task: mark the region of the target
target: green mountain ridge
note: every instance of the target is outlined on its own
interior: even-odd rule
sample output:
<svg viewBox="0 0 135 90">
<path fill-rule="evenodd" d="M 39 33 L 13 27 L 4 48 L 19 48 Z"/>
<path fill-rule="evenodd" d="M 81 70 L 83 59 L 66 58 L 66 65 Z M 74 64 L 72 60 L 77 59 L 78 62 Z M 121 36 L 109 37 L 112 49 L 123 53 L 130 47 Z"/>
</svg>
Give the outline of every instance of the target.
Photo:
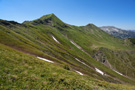
<svg viewBox="0 0 135 90">
<path fill-rule="evenodd" d="M 24 21 L 23 24 L 30 24 L 34 25 L 43 24 L 47 24 L 47 25 L 55 27 L 56 26 L 66 27 L 66 24 L 63 22 L 53 14 L 47 14 L 49 15 L 45 15 L 40 18 L 33 21 Z"/>
<path fill-rule="evenodd" d="M 57 89 L 61 88 L 70 89 L 81 89 L 97 89 L 95 88 L 102 89 L 118 89 L 119 84 L 128 84 L 131 88 L 128 89 L 132 90 L 135 83 L 135 55 L 135 46 L 128 40 L 124 40 L 116 38 L 106 33 L 94 25 L 93 24 L 89 24 L 85 26 L 77 26 L 69 25 L 65 23 L 58 18 L 54 14 L 50 14 L 41 17 L 41 18 L 31 21 L 25 21 L 24 23 L 20 24 L 16 22 L 10 21 L 0 20 L 0 42 L 1 46 L 0 51 L 6 54 L 1 54 L 1 66 L 3 74 L 0 77 L 3 77 L 4 82 L 0 82 L 0 89 L 7 87 L 4 89 L 10 88 L 14 86 L 19 89 L 23 89 L 27 85 L 24 83 L 28 83 L 30 87 L 26 89 L 30 89 L 31 86 L 34 89 L 43 87 L 45 89 Z M 13 72 L 12 74 L 19 78 L 19 77 L 23 72 L 17 64 L 21 64 L 23 61 L 21 54 L 25 57 L 32 57 L 34 61 L 29 62 L 29 58 L 26 58 L 26 64 L 30 67 L 38 67 L 38 65 L 34 62 L 40 62 L 41 60 L 35 58 L 37 57 L 41 57 L 49 60 L 54 62 L 50 67 L 46 67 L 51 69 L 54 64 L 56 67 L 56 73 L 60 75 L 63 74 L 66 79 L 66 74 L 58 73 L 57 70 L 61 70 L 67 73 L 73 73 L 73 76 L 81 78 L 86 78 L 84 79 L 79 79 L 69 76 L 70 80 L 78 80 L 72 85 L 68 84 L 59 83 L 55 78 L 51 79 L 51 83 L 46 83 L 53 86 L 45 87 L 45 83 L 42 87 L 42 83 L 37 86 L 32 86 L 32 81 L 35 85 L 37 83 L 38 79 L 31 81 L 27 82 L 25 79 L 16 79 L 12 81 L 11 79 L 7 79 L 10 73 L 6 74 L 5 71 L 6 70 Z M 39 75 L 44 71 L 38 72 L 44 66 L 50 64 L 44 61 L 41 66 L 40 66 L 37 71 L 28 69 L 27 72 L 31 73 L 30 77 L 31 77 L 32 73 L 38 77 L 36 78 L 43 78 Z M 100 85 L 96 84 L 98 86 L 91 86 L 94 84 L 90 83 L 88 85 L 84 85 L 80 82 L 90 82 L 89 78 L 93 78 L 95 80 L 99 80 L 99 82 L 105 82 Z M 73 72 L 80 71 L 84 75 L 82 76 L 78 75 Z M 45 81 L 49 79 L 46 72 L 44 73 Z M 9 86 L 7 82 L 12 82 L 17 84 Z M 128 87 L 121 85 L 121 90 L 128 88 Z M 4 56 L 11 57 L 8 55 L 12 55 L 11 60 Z M 12 71 L 17 68 L 21 72 Z M 96 68 L 105 74 L 103 76 Z M 25 77 L 21 76 L 21 78 L 30 78 L 25 76 Z M 52 69 L 48 72 L 53 73 Z M 8 61 L 14 64 L 7 63 Z M 25 63 L 22 67 L 23 68 L 25 67 Z M 13 49 L 7 49 L 11 47 Z M 8 64 L 11 67 L 7 67 Z M 118 83 L 116 84 L 110 84 L 112 83 Z M 81 86 L 77 86 L 78 83 Z M 41 79 L 38 80 L 42 82 Z M 20 82 L 24 80 L 23 83 Z M 104 83 L 107 84 L 108 85 L 104 85 Z M 14 59 L 12 59 L 14 55 Z M 60 80 L 62 79 L 57 78 Z M 58 75 L 55 76 L 58 77 Z M 97 82 L 93 81 L 91 82 Z M 61 81 L 64 82 L 66 81 Z M 28 63 L 27 62 L 28 59 Z"/>
</svg>

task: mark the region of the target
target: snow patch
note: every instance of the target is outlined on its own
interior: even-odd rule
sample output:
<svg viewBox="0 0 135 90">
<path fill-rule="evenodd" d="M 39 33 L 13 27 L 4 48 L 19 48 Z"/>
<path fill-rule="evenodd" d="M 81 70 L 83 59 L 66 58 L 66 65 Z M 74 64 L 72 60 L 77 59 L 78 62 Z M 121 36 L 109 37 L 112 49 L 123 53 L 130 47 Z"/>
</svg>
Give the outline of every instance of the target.
<svg viewBox="0 0 135 90">
<path fill-rule="evenodd" d="M 119 74 L 122 75 L 124 74 L 117 72 L 119 71 L 113 70 L 114 71 Z"/>
<path fill-rule="evenodd" d="M 84 74 L 78 71 L 76 71 L 78 74 L 82 75 Z"/>
<path fill-rule="evenodd" d="M 60 42 L 53 36 L 52 35 L 53 40 L 57 42 L 58 43 Z"/>
<path fill-rule="evenodd" d="M 74 42 L 70 40 L 71 43 L 84 52 L 89 55 L 88 53 L 84 51 L 81 47 Z"/>
<path fill-rule="evenodd" d="M 87 65 L 85 63 L 76 58 L 75 59 L 85 65 Z"/>
<path fill-rule="evenodd" d="M 95 68 L 97 72 L 103 75 L 104 75 L 104 72 L 103 72 L 97 68 Z"/>
<path fill-rule="evenodd" d="M 74 42 L 70 40 L 71 43 L 77 47 L 77 48 L 82 49 L 81 47 Z"/>
<path fill-rule="evenodd" d="M 88 65 L 81 61 L 77 58 L 75 58 L 76 60 L 85 65 L 88 67 L 90 67 Z"/>
<path fill-rule="evenodd" d="M 40 57 L 36 57 L 39 59 L 52 63 L 54 63 L 54 62 L 47 59 Z"/>
</svg>

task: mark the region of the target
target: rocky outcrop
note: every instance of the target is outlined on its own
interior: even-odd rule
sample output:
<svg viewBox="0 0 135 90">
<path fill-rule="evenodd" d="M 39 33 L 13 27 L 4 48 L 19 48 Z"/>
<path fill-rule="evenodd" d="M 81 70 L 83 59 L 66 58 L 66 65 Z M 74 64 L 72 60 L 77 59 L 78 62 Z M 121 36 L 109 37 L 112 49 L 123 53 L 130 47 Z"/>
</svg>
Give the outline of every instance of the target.
<svg viewBox="0 0 135 90">
<path fill-rule="evenodd" d="M 96 52 L 92 57 L 96 60 L 100 62 L 106 66 L 112 69 L 112 67 L 108 60 L 107 59 L 104 53 L 105 52 L 103 52 L 100 50 Z"/>
</svg>

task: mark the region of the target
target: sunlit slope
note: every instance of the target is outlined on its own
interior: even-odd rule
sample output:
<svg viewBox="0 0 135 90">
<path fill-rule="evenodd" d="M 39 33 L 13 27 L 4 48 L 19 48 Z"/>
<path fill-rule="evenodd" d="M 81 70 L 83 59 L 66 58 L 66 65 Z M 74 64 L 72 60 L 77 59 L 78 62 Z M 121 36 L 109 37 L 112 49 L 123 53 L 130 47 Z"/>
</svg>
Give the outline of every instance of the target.
<svg viewBox="0 0 135 90">
<path fill-rule="evenodd" d="M 96 90 L 94 89 L 105 90 L 131 90 L 135 89 L 135 87 L 128 85 L 114 84 L 103 81 L 98 80 L 93 78 L 89 76 L 82 76 L 77 73 L 73 72 L 74 71 L 64 69 L 64 67 L 60 67 L 54 64 L 49 63 L 36 58 L 35 56 L 31 56 L 15 50 L 8 47 L 4 45 L 0 44 L 0 74 L 0 89 L 2 90 L 13 89 L 18 90 L 23 89 L 27 90 L 31 89 L 35 90 L 40 89 L 50 89 L 60 90 L 67 89 L 65 90 L 73 89 Z"/>
<path fill-rule="evenodd" d="M 133 51 L 122 51 L 124 50 L 119 51 L 113 50 L 103 48 L 99 50 L 96 54 L 98 57 L 99 55 L 100 60 L 105 60 L 106 61 L 104 62 L 109 61 L 111 66 L 109 67 L 116 70 L 120 72 L 124 75 L 127 76 L 132 77 L 133 80 L 135 77 L 135 51 L 131 50 Z M 104 63 L 102 61 L 100 62 Z M 99 53 L 100 50 L 100 55 Z M 101 55 L 102 53 L 102 57 Z"/>
<path fill-rule="evenodd" d="M 54 64 L 67 66 L 74 70 L 80 71 L 84 74 L 98 79 L 116 83 L 127 83 L 134 84 L 135 82 L 134 80 L 124 76 L 120 75 L 112 70 L 112 68 L 108 68 L 103 64 L 93 58 L 93 55 L 100 50 L 101 47 L 107 48 L 113 50 L 134 50 L 134 48 L 132 44 L 128 40 L 126 41 L 112 37 L 98 28 L 94 25 L 90 24 L 86 26 L 83 26 L 79 27 L 66 24 L 59 19 L 53 14 L 49 14 L 51 15 L 46 15 L 42 17 L 39 19 L 32 21 L 27 21 L 22 24 L 1 20 L 0 21 L 0 43 L 11 47 L 17 50 L 24 52 L 28 54 L 45 58 L 51 60 L 55 62 Z M 101 73 L 96 72 L 95 68 L 97 68 L 101 70 L 106 74 L 104 75 L 99 74 Z M 111 60 L 112 57 L 106 57 Z M 108 61 L 112 64 L 109 60 Z"/>
</svg>

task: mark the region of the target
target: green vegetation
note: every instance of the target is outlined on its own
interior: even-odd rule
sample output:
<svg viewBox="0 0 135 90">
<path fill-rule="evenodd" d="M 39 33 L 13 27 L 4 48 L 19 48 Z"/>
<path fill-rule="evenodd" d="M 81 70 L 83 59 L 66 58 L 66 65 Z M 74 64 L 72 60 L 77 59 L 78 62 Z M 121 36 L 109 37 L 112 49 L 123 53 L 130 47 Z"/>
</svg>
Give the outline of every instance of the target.
<svg viewBox="0 0 135 90">
<path fill-rule="evenodd" d="M 135 57 L 134 53 L 135 53 L 134 51 L 117 51 L 105 50 L 106 55 L 109 61 L 113 67 L 114 68 L 119 71 L 123 74 L 127 76 L 129 76 L 133 78 L 134 80 L 135 76 L 135 66 L 134 68 L 135 62 Z"/>
<path fill-rule="evenodd" d="M 103 31 L 94 25 L 93 24 L 89 24 L 85 26 L 80 26 L 80 27 L 69 25 L 63 22 L 53 14 L 49 14 L 51 15 L 46 15 L 36 20 L 32 21 L 26 21 L 22 24 L 11 21 L 0 20 L 0 46 L 1 44 L 0 50 L 1 54 L 0 58 L 0 62 L 2 70 L 1 73 L 3 73 L 1 77 L 2 77 L 0 82 L 1 88 L 7 89 L 11 88 L 24 89 L 32 89 L 30 88 L 39 89 L 59 89 L 57 88 L 66 89 L 108 89 L 114 89 L 123 90 L 123 89 L 127 90 L 129 84 L 134 85 L 135 85 L 134 75 L 135 69 L 134 61 L 135 57 L 134 55 L 135 51 L 135 46 L 128 39 L 124 40 L 113 37 Z M 102 57 L 96 54 L 98 51 L 102 51 L 104 54 L 104 58 L 111 64 L 112 68 L 106 66 L 100 62 L 96 59 L 92 57 L 95 56 L 99 58 Z M 50 60 L 54 62 L 54 64 L 50 64 L 44 61 L 34 58 L 37 56 L 42 57 Z M 105 73 L 105 75 L 102 75 L 94 70 L 97 68 Z M 85 76 L 81 76 L 74 72 L 72 72 L 76 70 L 82 72 Z M 115 69 L 125 75 L 124 76 L 120 75 L 111 69 Z M 81 49 L 74 45 L 71 41 L 78 45 Z M 56 42 L 53 37 L 59 41 L 60 43 Z M 121 85 L 122 84 L 128 84 L 127 86 Z M 9 70 L 11 73 L 8 75 Z M 111 83 L 118 83 L 114 84 Z"/>
<path fill-rule="evenodd" d="M 135 38 L 129 38 L 133 45 L 134 44 L 135 46 Z"/>
<path fill-rule="evenodd" d="M 85 90 L 89 89 L 94 90 L 98 89 L 101 90 L 131 90 L 135 88 L 135 87 L 128 85 L 130 86 L 118 84 L 108 83 L 104 81 L 97 80 L 91 77 L 87 76 L 82 76 L 78 74 L 71 71 L 65 69 L 56 65 L 40 60 L 33 56 L 28 55 L 12 49 L 6 46 L 0 44 L 0 61 L 1 59 L 0 68 L 1 68 L 0 73 L 0 89 L 5 90 L 18 90 L 23 89 L 27 90 L 32 89 L 36 90 L 39 89 L 56 89 L 61 90 L 65 89 L 69 90 L 70 89 L 81 89 Z"/>
</svg>

